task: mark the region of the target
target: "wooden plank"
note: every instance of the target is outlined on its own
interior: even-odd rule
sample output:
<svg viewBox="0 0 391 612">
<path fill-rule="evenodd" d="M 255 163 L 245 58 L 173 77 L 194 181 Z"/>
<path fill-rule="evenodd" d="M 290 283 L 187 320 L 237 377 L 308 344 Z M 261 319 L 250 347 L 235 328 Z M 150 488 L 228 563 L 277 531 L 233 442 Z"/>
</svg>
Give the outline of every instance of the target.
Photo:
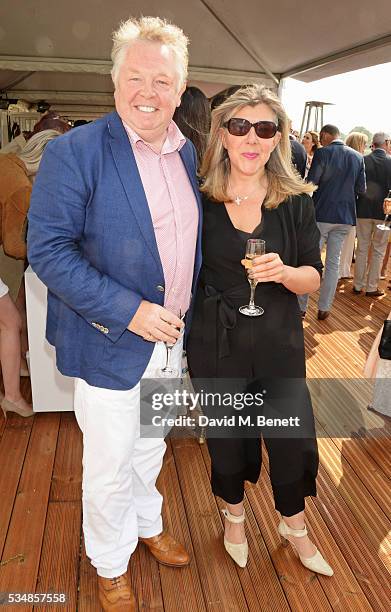
<svg viewBox="0 0 391 612">
<path fill-rule="evenodd" d="M 269 554 L 275 569 L 276 579 L 274 586 L 274 592 L 278 586 L 284 591 L 284 597 L 288 603 L 289 608 L 295 612 L 313 612 L 313 602 L 317 601 L 317 607 L 323 611 L 332 610 L 319 582 L 307 569 L 302 566 L 291 552 L 283 548 L 277 530 L 278 517 L 274 508 L 274 503 L 269 478 L 264 466 L 261 472 L 261 477 L 256 485 L 246 484 L 246 495 L 249 505 L 261 532 Z M 202 450 L 205 463 L 210 474 L 210 460 L 206 445 L 205 444 Z M 257 542 L 249 552 L 249 565 L 256 550 Z M 269 600 L 269 606 L 275 601 L 274 597 Z"/>
<path fill-rule="evenodd" d="M 131 558 L 129 568 L 132 586 L 139 610 L 153 610 L 159 612 L 164 612 L 164 607 L 159 564 L 144 546 L 138 546 Z"/>
<path fill-rule="evenodd" d="M 362 445 L 371 459 L 383 473 L 388 480 L 391 476 L 391 461 L 390 457 L 391 443 L 391 428 L 387 426 L 381 418 L 365 409 L 367 401 L 361 402 L 370 388 L 368 381 L 360 380 L 341 380 L 329 379 L 317 380 L 309 379 L 309 386 L 313 400 L 318 437 L 345 438 L 359 438 Z"/>
<path fill-rule="evenodd" d="M 335 446 L 342 455 L 342 460 L 348 463 L 365 489 L 371 494 L 388 518 L 391 519 L 391 492 L 389 484 L 391 473 L 391 466 L 389 458 L 391 453 L 391 437 L 386 437 L 386 430 L 381 431 L 382 437 L 375 438 L 373 428 L 370 433 L 373 438 L 368 437 L 368 444 L 364 446 L 363 438 L 356 437 L 335 437 L 335 433 L 344 430 L 358 432 L 362 429 L 359 413 L 354 407 L 351 411 L 348 401 L 344 401 L 343 394 L 339 393 L 340 387 L 335 390 L 339 397 L 332 397 L 332 391 L 330 395 L 330 403 L 327 399 L 322 399 L 319 394 L 314 396 L 315 410 L 317 417 L 317 434 L 318 438 L 332 439 Z M 367 421 L 364 426 L 366 431 L 371 422 L 375 422 L 378 417 L 369 414 L 362 417 Z M 370 441 L 374 442 L 370 447 Z M 345 380 L 345 384 L 350 382 Z"/>
<path fill-rule="evenodd" d="M 37 591 L 42 592 L 52 592 L 67 593 L 67 606 L 61 606 L 62 610 L 73 612 L 76 608 L 78 594 L 77 590 L 80 555 L 81 523 L 81 473 L 82 445 L 81 434 L 73 413 L 61 413 L 61 418 L 49 502 L 48 511 L 37 583 Z M 37 607 L 33 608 L 45 611 L 46 607 Z"/>
<path fill-rule="evenodd" d="M 258 551 L 245 569 L 239 569 L 226 552 L 223 545 L 223 523 L 213 495 L 212 494 L 201 449 L 195 440 L 173 440 L 172 444 L 194 547 L 207 609 L 220 610 L 250 611 L 269 610 L 289 610 L 286 600 L 277 580 L 272 564 L 264 546 L 258 527 L 252 517 L 250 520 L 250 527 L 248 535 L 250 549 Z M 271 591 L 265 594 L 265 587 L 270 587 Z M 186 467 L 191 465 L 191 471 Z M 261 583 L 263 588 L 258 590 Z M 260 608 L 261 601 L 264 607 Z"/>
<path fill-rule="evenodd" d="M 245 572 L 237 569 L 239 578 L 250 610 L 274 611 L 275 612 L 289 611 L 291 608 L 281 585 L 269 551 L 266 545 L 260 528 L 252 508 L 246 495 L 244 502 L 246 514 L 246 535 L 249 547 L 249 557 Z M 225 503 L 218 498 L 217 501 L 220 511 L 225 507 Z M 224 523 L 221 528 L 224 529 Z"/>
<path fill-rule="evenodd" d="M 391 309 L 391 299 L 389 291 L 384 297 L 375 300 L 362 296 L 357 296 L 352 293 L 352 281 L 339 286 L 336 293 L 336 297 L 329 318 L 324 321 L 317 321 L 317 308 L 318 292 L 310 298 L 309 309 L 304 324 L 306 353 L 307 357 L 307 369 L 309 377 L 361 377 L 366 357 L 379 328 Z"/>
<path fill-rule="evenodd" d="M 246 568 L 248 571 L 237 570 L 246 598 L 250 592 L 254 592 L 254 597 L 261 609 L 266 611 L 270 610 L 282 611 L 291 609 L 286 598 L 284 591 L 281 585 L 269 551 L 264 540 L 261 529 L 257 521 L 251 505 L 246 494 L 244 501 L 246 515 L 246 535 L 249 546 L 249 556 Z M 208 474 L 208 480 L 210 477 L 210 459 L 206 443 L 200 447 Z M 216 498 L 220 510 L 226 506 L 222 499 Z M 224 523 L 221 528 L 224 529 Z"/>
<path fill-rule="evenodd" d="M 145 547 L 139 546 L 132 556 L 129 564 L 128 572 L 132 587 L 136 600 L 138 610 L 153 610 L 157 612 L 163 612 L 164 608 L 160 580 L 159 565 Z M 77 608 L 78 612 L 96 612 L 101 610 L 98 597 L 98 587 L 96 570 L 92 565 L 85 551 L 84 539 L 82 536 L 82 544 L 79 571 L 79 583 L 78 604 Z"/>
<path fill-rule="evenodd" d="M 205 601 L 207 609 L 225 612 L 232 611 L 245 611 L 251 609 L 243 592 L 235 565 L 229 558 L 224 549 L 222 539 L 222 524 L 217 506 L 209 486 L 205 467 L 199 446 L 195 441 L 177 439 L 171 441 L 179 478 L 181 485 L 188 523 L 195 553 Z"/>
<path fill-rule="evenodd" d="M 359 610 L 372 610 L 369 602 L 338 545 L 338 541 L 332 538 L 327 525 L 318 511 L 312 498 L 306 498 L 306 521 L 310 536 L 313 541 L 332 566 L 334 571 L 334 576 L 331 578 L 317 574 L 312 574 L 312 579 L 320 582 L 323 590 L 333 610 L 351 610 L 351 612 L 355 612 Z M 265 468 L 269 473 L 269 464 L 266 449 L 263 455 L 264 459 Z M 268 477 L 266 485 L 270 499 L 272 500 L 272 492 Z M 300 611 L 300 604 L 297 608 L 292 606 L 292 609 Z M 307 580 L 308 578 L 308 571 L 300 564 L 301 568 L 307 572 Z M 321 497 L 321 490 L 319 493 Z"/>
<path fill-rule="evenodd" d="M 70 612 L 76 611 L 78 575 L 80 548 L 81 506 L 80 502 L 49 502 L 37 582 L 35 591 L 39 593 L 66 593 L 67 601 L 66 605 L 34 606 L 34 610 L 42 611 L 55 609 Z"/>
<path fill-rule="evenodd" d="M 6 423 L 6 419 L 5 419 L 2 411 L 0 411 L 0 444 L 5 429 Z M 0 402 L 2 398 L 1 392 L 0 393 Z"/>
<path fill-rule="evenodd" d="M 363 529 L 352 511 L 335 486 L 326 469 L 321 465 L 319 470 L 318 483 L 319 494 L 314 502 L 329 530 L 332 538 L 336 541 L 366 597 L 372 606 L 372 609 L 381 612 L 389 610 L 389 602 L 391 598 L 389 573 L 379 559 L 378 545 L 374 544 Z"/>
<path fill-rule="evenodd" d="M 163 525 L 175 539 L 183 544 L 191 557 L 191 562 L 189 566 L 181 569 L 169 568 L 162 565 L 159 566 L 164 606 L 165 610 L 186 610 L 186 612 L 202 612 L 206 610 L 198 568 L 190 533 L 174 456 L 170 440 L 168 440 L 166 453 L 163 468 L 158 480 L 158 487 L 163 497 Z"/>
<path fill-rule="evenodd" d="M 81 501 L 82 467 L 82 435 L 73 412 L 63 412 L 61 415 L 61 420 L 51 487 L 50 496 L 50 501 Z"/>
<path fill-rule="evenodd" d="M 342 439 L 338 438 L 332 440 L 341 453 L 343 465 L 348 463 L 350 467 L 355 473 L 358 480 L 363 484 L 362 491 L 366 489 L 382 510 L 388 519 L 391 520 L 391 495 L 390 480 L 379 466 L 366 451 L 360 441 L 356 439 Z"/>
<path fill-rule="evenodd" d="M 59 424 L 59 414 L 40 414 L 35 417 L 25 461 L 10 522 L 2 557 L 2 562 L 12 559 L 16 560 L 0 567 L 0 591 L 35 592 L 42 543 L 46 517 L 51 478 L 54 460 Z"/>
<path fill-rule="evenodd" d="M 86 555 L 84 542 L 84 538 L 82 536 L 81 545 L 81 552 L 79 570 L 79 576 L 78 603 L 77 608 L 78 612 L 97 612 L 101 609 L 98 597 L 98 587 L 95 567 L 91 565 L 90 561 Z"/>
<path fill-rule="evenodd" d="M 365 488 L 357 475 L 348 463 L 341 458 L 341 454 L 331 440 L 320 438 L 318 444 L 324 468 L 342 497 L 375 547 L 379 546 L 379 555 L 384 564 L 391 570 L 391 541 L 385 537 L 390 531 L 391 523 L 381 508 Z"/>
<path fill-rule="evenodd" d="M 0 516 L 0 557 L 2 553 L 13 509 L 19 481 L 23 465 L 33 423 L 33 418 L 23 419 L 25 418 L 12 414 L 7 417 L 7 424 L 0 442 L 0 489 L 1 493 Z"/>
</svg>

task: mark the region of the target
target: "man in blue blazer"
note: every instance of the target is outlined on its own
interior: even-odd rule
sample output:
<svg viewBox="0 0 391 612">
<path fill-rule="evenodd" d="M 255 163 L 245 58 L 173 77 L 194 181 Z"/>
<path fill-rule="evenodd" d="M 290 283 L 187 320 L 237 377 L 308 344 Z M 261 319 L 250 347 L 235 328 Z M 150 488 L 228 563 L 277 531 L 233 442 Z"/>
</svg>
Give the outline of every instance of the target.
<svg viewBox="0 0 391 612">
<path fill-rule="evenodd" d="M 317 224 L 321 234 L 320 243 L 320 249 L 327 242 L 325 268 L 319 297 L 318 310 L 318 320 L 324 320 L 329 316 L 338 281 L 338 276 L 340 256 L 344 239 L 350 230 L 351 226 L 356 225 L 356 199 L 359 194 L 364 193 L 366 189 L 365 172 L 363 158 L 359 153 L 344 144 L 340 137 L 340 133 L 337 127 L 329 124 L 321 127 L 320 140 L 322 147 L 315 151 L 310 170 L 306 180 L 315 184 L 317 188 L 313 196 Z M 309 296 L 299 296 L 299 302 L 303 315 L 306 310 Z"/>
<path fill-rule="evenodd" d="M 181 369 L 183 315 L 188 311 L 201 263 L 201 208 L 196 177 L 196 155 L 193 145 L 183 137 L 172 118 L 185 86 L 187 69 L 187 38 L 180 29 L 158 18 L 128 19 L 115 34 L 112 55 L 116 111 L 88 125 L 74 129 L 47 149 L 34 187 L 29 216 L 28 255 L 32 267 L 48 288 L 47 339 L 56 347 L 57 365 L 62 374 L 75 377 L 75 413 L 83 435 L 83 526 L 87 553 L 97 570 L 100 602 L 104 610 L 135 610 L 135 602 L 127 572 L 128 560 L 140 540 L 160 562 L 174 567 L 189 564 L 189 554 L 163 529 L 161 514 L 162 498 L 155 485 L 162 463 L 165 447 L 163 438 L 140 438 L 140 381 L 142 377 L 156 378 L 165 366 L 168 353 L 177 376 Z"/>
</svg>

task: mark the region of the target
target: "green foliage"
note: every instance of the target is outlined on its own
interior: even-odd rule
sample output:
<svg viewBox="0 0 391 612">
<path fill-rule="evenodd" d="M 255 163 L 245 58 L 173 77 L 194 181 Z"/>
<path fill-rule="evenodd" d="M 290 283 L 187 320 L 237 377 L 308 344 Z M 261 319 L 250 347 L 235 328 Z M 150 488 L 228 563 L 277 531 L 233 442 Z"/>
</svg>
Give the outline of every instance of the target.
<svg viewBox="0 0 391 612">
<path fill-rule="evenodd" d="M 372 141 L 373 134 L 367 129 L 365 127 L 361 126 L 357 126 L 353 128 L 352 128 L 349 133 L 354 132 L 360 132 L 366 134 L 368 138 L 368 143 L 370 144 Z"/>
</svg>

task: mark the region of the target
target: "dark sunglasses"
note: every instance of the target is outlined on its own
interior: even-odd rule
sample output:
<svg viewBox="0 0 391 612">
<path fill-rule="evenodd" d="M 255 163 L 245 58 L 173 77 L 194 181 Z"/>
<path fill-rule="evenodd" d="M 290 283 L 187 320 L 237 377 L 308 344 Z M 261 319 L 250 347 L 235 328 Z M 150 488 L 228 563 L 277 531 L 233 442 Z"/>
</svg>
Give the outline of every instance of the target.
<svg viewBox="0 0 391 612">
<path fill-rule="evenodd" d="M 249 133 L 249 132 L 253 126 L 256 134 L 259 138 L 268 139 L 273 138 L 278 130 L 278 125 L 272 121 L 259 121 L 255 123 L 252 123 L 245 119 L 239 118 L 231 118 L 222 125 L 226 127 L 231 135 L 238 136 L 243 136 Z"/>
</svg>

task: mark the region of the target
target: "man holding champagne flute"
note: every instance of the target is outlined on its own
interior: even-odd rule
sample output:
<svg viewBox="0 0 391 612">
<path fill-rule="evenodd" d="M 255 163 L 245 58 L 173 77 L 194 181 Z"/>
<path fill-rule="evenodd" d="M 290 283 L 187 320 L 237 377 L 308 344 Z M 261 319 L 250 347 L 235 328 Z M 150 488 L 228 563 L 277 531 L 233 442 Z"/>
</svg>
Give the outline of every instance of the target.
<svg viewBox="0 0 391 612">
<path fill-rule="evenodd" d="M 155 378 L 163 372 L 180 375 L 182 354 L 183 316 L 188 310 L 200 266 L 200 204 L 196 174 L 197 160 L 194 146 L 183 137 L 172 118 L 185 87 L 188 61 L 187 38 L 179 28 L 159 18 L 146 17 L 126 21 L 115 33 L 112 53 L 116 111 L 86 126 L 73 130 L 63 137 L 59 146 L 49 147 L 34 187 L 29 218 L 29 259 L 33 268 L 49 289 L 47 338 L 56 348 L 58 367 L 63 374 L 75 377 L 75 413 L 83 435 L 83 523 L 86 551 L 97 571 L 100 603 L 104 611 L 129 612 L 137 609 L 127 570 L 130 557 L 140 541 L 159 562 L 176 568 L 187 565 L 190 558 L 184 547 L 162 528 L 162 497 L 155 485 L 166 449 L 163 438 L 140 438 L 140 381 L 142 377 Z"/>
</svg>

